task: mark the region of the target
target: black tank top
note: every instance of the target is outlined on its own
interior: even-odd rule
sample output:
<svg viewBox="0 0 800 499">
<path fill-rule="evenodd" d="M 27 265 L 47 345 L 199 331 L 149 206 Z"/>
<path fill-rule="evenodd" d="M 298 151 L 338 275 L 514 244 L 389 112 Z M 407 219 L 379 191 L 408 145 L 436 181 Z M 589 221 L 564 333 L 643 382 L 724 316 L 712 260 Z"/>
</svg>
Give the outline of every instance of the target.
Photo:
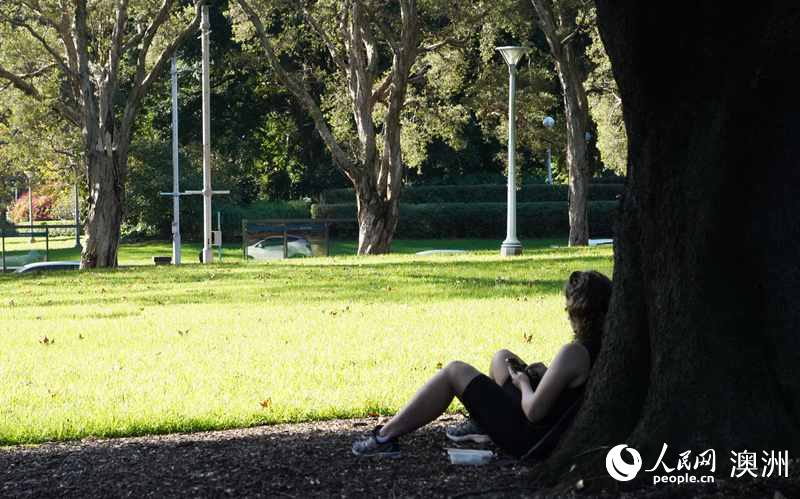
<svg viewBox="0 0 800 499">
<path fill-rule="evenodd" d="M 540 425 L 549 427 L 556 424 L 563 415 L 574 405 L 576 401 L 581 400 L 585 392 L 586 382 L 576 387 L 566 388 L 558 397 L 554 405 L 540 421 L 535 424 L 538 426 Z"/>
<path fill-rule="evenodd" d="M 558 422 L 563 415 L 578 401 L 582 399 L 584 395 L 588 376 L 586 381 L 576 387 L 567 387 L 558 397 L 554 405 L 547 413 L 544 418 L 537 423 L 537 425 L 551 426 Z M 590 370 L 593 365 L 597 349 L 579 342 L 587 350 L 590 356 Z"/>
</svg>

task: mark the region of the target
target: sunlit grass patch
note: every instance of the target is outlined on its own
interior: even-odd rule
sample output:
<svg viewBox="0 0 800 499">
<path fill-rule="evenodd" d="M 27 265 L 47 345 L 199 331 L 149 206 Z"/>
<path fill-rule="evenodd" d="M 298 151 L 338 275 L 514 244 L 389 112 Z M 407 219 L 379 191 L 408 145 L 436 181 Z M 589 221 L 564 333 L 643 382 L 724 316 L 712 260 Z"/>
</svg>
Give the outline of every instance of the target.
<svg viewBox="0 0 800 499">
<path fill-rule="evenodd" d="M 611 249 L 550 249 L 548 243 L 517 258 L 500 258 L 496 250 L 452 256 L 393 255 L 367 258 L 339 257 L 278 262 L 156 268 L 151 266 L 124 268 L 116 271 L 62 272 L 45 275 L 0 276 L 0 443 L 8 444 L 79 438 L 235 427 L 266 423 L 390 413 L 397 410 L 429 376 L 449 360 L 460 359 L 485 369 L 493 351 L 507 346 L 527 359 L 549 360 L 570 335 L 561 294 L 562 284 L 572 270 L 594 268 L 611 275 Z"/>
</svg>

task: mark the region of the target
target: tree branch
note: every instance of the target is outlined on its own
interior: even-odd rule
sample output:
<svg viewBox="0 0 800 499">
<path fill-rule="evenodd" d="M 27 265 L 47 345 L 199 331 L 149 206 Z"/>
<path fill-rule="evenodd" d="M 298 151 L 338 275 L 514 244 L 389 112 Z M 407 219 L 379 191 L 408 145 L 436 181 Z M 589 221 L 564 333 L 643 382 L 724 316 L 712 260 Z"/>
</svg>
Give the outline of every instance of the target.
<svg viewBox="0 0 800 499">
<path fill-rule="evenodd" d="M 462 48 L 465 47 L 468 40 L 468 38 L 461 39 L 451 38 L 446 39 L 423 47 L 419 50 L 426 52 L 430 52 L 435 51 L 442 47 L 446 46 L 450 46 Z"/>
<path fill-rule="evenodd" d="M 250 21 L 254 26 L 262 48 L 279 81 L 290 91 L 311 116 L 318 132 L 328 148 L 337 166 L 351 179 L 355 178 L 358 172 L 355 166 L 334 137 L 319 107 L 311 96 L 299 82 L 283 68 L 266 33 L 263 23 L 247 0 L 236 0 L 242 8 Z"/>
<path fill-rule="evenodd" d="M 554 18 L 553 3 L 549 0 L 530 0 L 539 17 L 539 25 L 544 33 L 553 55 L 558 61 L 561 57 L 561 50 L 562 46 L 558 42 L 556 22 Z"/>
<path fill-rule="evenodd" d="M 163 9 L 147 30 L 148 34 L 144 36 L 143 48 L 139 55 L 139 64 L 137 68 L 137 77 L 134 83 L 134 88 L 126 103 L 121 126 L 122 135 L 127 137 L 132 127 L 135 116 L 142 98 L 158 76 L 164 69 L 168 61 L 180 46 L 184 44 L 192 34 L 197 32 L 200 23 L 202 7 L 206 2 L 203 0 L 199 0 L 196 4 L 196 11 L 195 16 L 192 20 L 170 44 L 162 51 L 154 65 L 146 76 L 144 76 L 144 64 L 152 39 L 162 24 L 166 21 L 169 11 L 164 14 Z M 172 0 L 165 0 L 163 7 L 171 4 Z"/>
<path fill-rule="evenodd" d="M 40 43 L 40 44 L 56 63 L 65 73 L 67 77 L 74 77 L 74 74 L 63 57 L 46 41 L 42 35 L 38 32 L 29 24 L 21 19 L 18 18 L 9 20 L 12 26 L 22 27 L 36 40 Z M 48 24 L 52 24 L 50 21 Z"/>
<path fill-rule="evenodd" d="M 105 69 L 105 76 L 104 80 L 101 84 L 102 87 L 99 93 L 99 106 L 100 118 L 104 121 L 113 115 L 112 111 L 114 92 L 117 87 L 117 76 L 121 52 L 122 38 L 127 20 L 128 0 L 115 0 L 117 12 L 112 34 L 108 57 L 108 65 Z"/>
<path fill-rule="evenodd" d="M 134 79 L 134 87 L 140 86 L 146 77 L 145 70 L 147 58 L 151 44 L 159 28 L 168 18 L 174 0 L 164 0 L 157 14 L 153 20 L 145 30 L 143 36 L 136 67 L 136 71 Z M 200 4 L 198 2 L 198 10 Z"/>
<path fill-rule="evenodd" d="M 97 111 L 94 99 L 94 94 L 92 82 L 90 78 L 89 57 L 88 51 L 87 0 L 76 0 L 74 20 L 74 36 L 78 64 L 77 73 L 79 77 L 80 98 L 82 113 L 84 143 L 87 149 L 96 147 L 98 137 L 94 136 L 97 128 L 89 125 L 97 121 Z"/>
<path fill-rule="evenodd" d="M 410 71 L 418 52 L 419 27 L 416 4 L 416 0 L 400 0 L 401 16 L 400 46 L 394 52 L 391 74 L 392 82 L 388 100 L 388 107 L 384 122 L 384 141 L 383 156 L 379 166 L 377 178 L 377 190 L 386 199 L 391 199 L 398 196 L 402 185 L 403 167 L 400 140 L 400 124 L 401 114 L 405 101 Z"/>
<path fill-rule="evenodd" d="M 381 102 L 385 100 L 392 83 L 392 74 L 390 71 L 384 78 L 377 88 L 373 92 L 370 98 L 370 102 L 369 105 L 371 111 L 374 107 L 377 102 Z"/>
<path fill-rule="evenodd" d="M 55 68 L 57 64 L 48 64 L 39 69 L 23 75 L 20 75 L 20 78 L 26 79 L 29 78 L 34 78 L 39 76 Z"/>
<path fill-rule="evenodd" d="M 2 66 L 0 66 L 0 78 L 4 79 L 11 83 L 16 88 L 27 95 L 36 99 L 41 99 L 41 94 L 35 86 L 25 81 L 24 77 L 15 74 Z"/>
<path fill-rule="evenodd" d="M 321 26 L 313 17 L 307 7 L 302 8 L 303 15 L 307 22 L 311 25 L 314 30 L 321 38 L 334 62 L 341 70 L 346 70 L 346 65 L 341 55 L 330 38 Z"/>
<path fill-rule="evenodd" d="M 566 36 L 560 41 L 560 45 L 564 45 L 571 40 L 578 34 L 579 34 L 581 29 L 582 28 L 578 27 Z"/>
<path fill-rule="evenodd" d="M 44 101 L 44 98 L 39 90 L 32 84 L 24 80 L 27 78 L 32 77 L 53 66 L 43 68 L 43 69 L 27 75 L 21 76 L 15 74 L 0 65 L 0 79 L 6 80 L 14 87 L 25 94 L 39 101 Z M 80 116 L 77 111 L 63 103 L 56 102 L 50 105 L 56 111 L 64 118 L 76 125 L 80 125 Z"/>
</svg>

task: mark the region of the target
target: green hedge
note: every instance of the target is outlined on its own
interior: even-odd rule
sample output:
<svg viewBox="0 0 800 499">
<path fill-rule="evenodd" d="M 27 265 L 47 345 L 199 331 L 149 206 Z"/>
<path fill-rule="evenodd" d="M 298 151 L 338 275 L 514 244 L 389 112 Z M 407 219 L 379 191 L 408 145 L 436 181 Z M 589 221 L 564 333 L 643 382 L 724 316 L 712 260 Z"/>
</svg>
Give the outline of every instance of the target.
<svg viewBox="0 0 800 499">
<path fill-rule="evenodd" d="M 443 185 L 441 186 L 407 186 L 402 193 L 401 202 L 405 204 L 486 202 L 492 203 L 505 202 L 508 188 L 504 185 Z M 568 201 L 568 187 L 564 185 L 553 185 L 533 184 L 524 186 L 521 190 L 517 191 L 517 202 L 524 203 L 558 201 Z M 616 199 L 618 195 L 622 193 L 624 186 L 620 184 L 594 184 L 589 186 L 589 201 L 611 201 Z M 323 196 L 323 203 L 328 204 L 355 203 L 355 194 L 352 188 L 346 189 L 332 189 L 325 192 Z"/>
<path fill-rule="evenodd" d="M 310 205 L 301 199 L 292 201 L 258 201 L 251 204 L 242 206 L 236 205 L 221 206 L 222 219 L 225 238 L 236 238 L 241 236 L 242 219 L 256 220 L 263 219 L 308 219 L 310 215 Z M 216 214 L 214 220 L 214 227 L 216 227 Z"/>
<path fill-rule="evenodd" d="M 215 230 L 217 226 L 217 212 L 221 212 L 223 235 L 224 240 L 234 240 L 241 237 L 242 219 L 307 219 L 310 215 L 310 205 L 303 200 L 285 201 L 257 201 L 248 205 L 234 205 L 221 196 L 214 201 L 212 217 L 212 225 Z M 140 220 L 137 224 L 127 223 L 122 226 L 122 237 L 127 241 L 132 241 L 156 238 L 169 238 L 173 213 L 171 199 L 164 197 L 153 201 L 153 205 L 159 207 L 140 211 Z M 203 227 L 202 200 L 201 196 L 188 196 L 181 199 L 181 232 L 185 241 L 202 240 Z M 169 199 L 169 205 L 163 206 L 163 199 Z"/>
<path fill-rule="evenodd" d="M 441 203 L 437 204 L 401 204 L 396 238 L 501 238 L 505 236 L 506 226 L 506 203 Z M 528 238 L 563 237 L 569 234 L 568 202 L 539 202 L 535 203 L 518 203 L 517 208 L 518 236 Z M 592 237 L 610 237 L 618 201 L 595 201 L 589 203 L 589 224 Z M 312 205 L 311 210 L 313 218 L 356 218 L 356 205 L 351 203 L 344 204 Z M 350 228 L 343 225 L 337 228 L 337 237 L 351 237 L 356 234 L 356 224 L 349 224 Z"/>
<path fill-rule="evenodd" d="M 430 178 L 422 178 L 414 181 L 414 185 L 420 186 L 424 185 L 428 186 L 439 185 L 505 185 L 508 178 L 500 173 L 474 173 L 472 174 L 447 174 L 440 177 Z M 625 184 L 625 177 L 614 174 L 607 174 L 602 176 L 596 176 L 589 179 L 590 184 L 610 183 Z M 537 184 L 546 184 L 546 176 L 523 174 L 522 182 L 524 185 Z"/>
</svg>

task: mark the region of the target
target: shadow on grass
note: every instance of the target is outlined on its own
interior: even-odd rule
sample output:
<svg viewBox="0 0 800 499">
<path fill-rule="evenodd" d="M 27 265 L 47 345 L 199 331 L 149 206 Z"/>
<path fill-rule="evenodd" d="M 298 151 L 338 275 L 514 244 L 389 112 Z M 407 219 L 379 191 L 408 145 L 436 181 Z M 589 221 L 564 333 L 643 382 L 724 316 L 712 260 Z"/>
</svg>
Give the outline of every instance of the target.
<svg viewBox="0 0 800 499">
<path fill-rule="evenodd" d="M 202 267 L 192 266 L 165 269 L 147 268 L 87 271 L 79 274 L 67 272 L 0 277 L 0 285 L 8 278 L 32 286 L 53 286 L 46 291 L 47 301 L 34 299 L 20 300 L 18 305 L 100 305 L 125 304 L 143 306 L 202 303 L 212 301 L 218 303 L 306 303 L 338 301 L 402 303 L 437 300 L 513 297 L 522 297 L 537 294 L 559 294 L 570 272 L 577 269 L 602 268 L 610 264 L 607 256 L 590 254 L 570 254 L 554 255 L 546 259 L 547 270 L 542 270 L 540 258 L 530 257 L 490 261 L 441 258 L 401 261 L 366 260 L 362 262 L 293 264 L 285 262 L 262 264 Z M 106 317 L 105 313 L 98 313 L 97 318 Z M 86 292 L 76 293 L 78 288 Z"/>
</svg>

